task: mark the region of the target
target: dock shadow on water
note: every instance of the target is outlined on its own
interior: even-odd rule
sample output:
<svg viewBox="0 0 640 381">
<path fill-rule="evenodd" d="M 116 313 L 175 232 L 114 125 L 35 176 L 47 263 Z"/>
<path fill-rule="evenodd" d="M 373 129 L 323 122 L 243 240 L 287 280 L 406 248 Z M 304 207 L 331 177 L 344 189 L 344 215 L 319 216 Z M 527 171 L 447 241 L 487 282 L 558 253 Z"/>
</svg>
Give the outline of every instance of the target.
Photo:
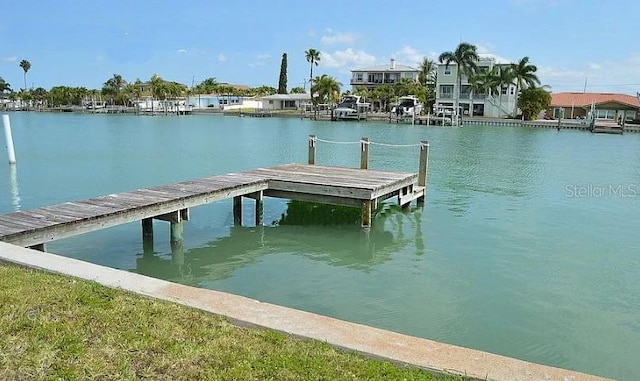
<svg viewBox="0 0 640 381">
<path fill-rule="evenodd" d="M 345 267 L 359 271 L 368 272 L 390 260 L 393 255 L 410 245 L 418 256 L 424 252 L 421 221 L 422 209 L 418 208 L 402 210 L 394 205 L 383 205 L 377 212 L 372 228 L 364 230 L 360 227 L 360 209 L 339 207 L 339 210 L 295 203 L 278 222 L 270 226 L 245 227 L 237 226 L 231 227 L 228 235 L 217 239 L 204 246 L 176 251 L 171 256 L 166 253 L 146 253 L 138 255 L 134 272 L 150 276 L 196 286 L 233 277 L 237 270 L 254 265 L 271 255 L 295 255 L 332 266 Z M 314 209 L 312 218 L 302 219 L 298 213 L 305 213 L 310 209 Z"/>
</svg>

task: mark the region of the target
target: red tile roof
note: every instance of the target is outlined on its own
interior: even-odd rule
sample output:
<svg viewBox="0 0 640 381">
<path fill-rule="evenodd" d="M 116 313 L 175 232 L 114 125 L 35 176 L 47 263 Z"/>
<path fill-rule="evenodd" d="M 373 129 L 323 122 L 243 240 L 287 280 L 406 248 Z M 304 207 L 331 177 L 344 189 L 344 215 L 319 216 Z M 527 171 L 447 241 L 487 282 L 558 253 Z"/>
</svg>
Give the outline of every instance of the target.
<svg viewBox="0 0 640 381">
<path fill-rule="evenodd" d="M 552 107 L 567 107 L 578 106 L 587 107 L 594 103 L 595 105 L 613 102 L 640 109 L 640 99 L 631 95 L 611 93 L 585 93 L 563 92 L 561 93 L 553 93 L 550 105 Z"/>
</svg>

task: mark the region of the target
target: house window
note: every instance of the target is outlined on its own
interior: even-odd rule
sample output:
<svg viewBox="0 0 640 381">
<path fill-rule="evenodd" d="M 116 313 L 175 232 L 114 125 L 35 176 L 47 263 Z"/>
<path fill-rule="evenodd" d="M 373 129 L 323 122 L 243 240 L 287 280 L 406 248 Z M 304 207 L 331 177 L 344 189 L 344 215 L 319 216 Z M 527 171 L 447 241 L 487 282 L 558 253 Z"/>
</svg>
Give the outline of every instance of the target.
<svg viewBox="0 0 640 381">
<path fill-rule="evenodd" d="M 502 92 L 502 95 L 507 95 L 507 93 L 508 87 L 504 86 L 502 88 L 501 94 Z"/>
<path fill-rule="evenodd" d="M 451 75 L 451 68 L 450 66 L 446 66 L 444 70 L 444 75 Z"/>
<path fill-rule="evenodd" d="M 510 93 L 512 95 L 516 94 L 515 93 L 515 89 L 512 87 L 511 86 Z"/>
<path fill-rule="evenodd" d="M 284 107 L 287 108 L 295 108 L 296 106 L 296 101 L 294 100 L 285 100 L 284 103 Z"/>
<path fill-rule="evenodd" d="M 269 100 L 268 104 L 273 104 L 273 100 Z"/>
<path fill-rule="evenodd" d="M 453 85 L 441 85 L 440 88 L 440 97 L 443 98 L 453 98 Z"/>
<path fill-rule="evenodd" d="M 356 76 L 356 82 L 362 82 L 363 80 L 363 73 L 357 73 Z"/>
</svg>

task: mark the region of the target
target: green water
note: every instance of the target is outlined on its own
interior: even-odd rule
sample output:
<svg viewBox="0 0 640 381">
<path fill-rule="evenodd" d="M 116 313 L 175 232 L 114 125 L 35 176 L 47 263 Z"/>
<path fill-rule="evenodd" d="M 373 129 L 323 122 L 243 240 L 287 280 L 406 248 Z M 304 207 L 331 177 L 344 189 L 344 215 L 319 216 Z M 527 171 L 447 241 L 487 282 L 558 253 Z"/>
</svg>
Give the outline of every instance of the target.
<svg viewBox="0 0 640 381">
<path fill-rule="evenodd" d="M 76 258 L 191 285 L 227 291 L 265 301 L 436 340 L 536 362 L 630 381 L 640 377 L 640 215 L 640 135 L 595 135 L 584 132 L 502 127 L 433 127 L 371 123 L 324 123 L 295 119 L 223 117 L 217 116 L 159 117 L 29 113 L 13 113 L 11 117 L 18 165 L 13 172 L 6 163 L 6 151 L 0 149 L 0 213 L 267 166 L 306 161 L 308 134 L 332 141 L 358 141 L 363 135 L 379 143 L 413 144 L 425 139 L 431 142 L 427 203 L 423 209 L 400 210 L 391 203 L 385 205 L 368 234 L 356 226 L 272 226 L 287 210 L 287 200 L 265 199 L 265 227 L 233 227 L 230 200 L 194 208 L 185 227 L 185 254 L 172 256 L 167 223 L 155 222 L 155 254 L 143 255 L 139 223 L 133 223 L 52 243 L 47 250 Z M 418 166 L 418 148 L 371 146 L 370 168 L 415 172 Z M 359 166 L 358 145 L 318 143 L 318 164 Z M 251 221 L 252 205 L 246 201 L 244 221 Z"/>
</svg>

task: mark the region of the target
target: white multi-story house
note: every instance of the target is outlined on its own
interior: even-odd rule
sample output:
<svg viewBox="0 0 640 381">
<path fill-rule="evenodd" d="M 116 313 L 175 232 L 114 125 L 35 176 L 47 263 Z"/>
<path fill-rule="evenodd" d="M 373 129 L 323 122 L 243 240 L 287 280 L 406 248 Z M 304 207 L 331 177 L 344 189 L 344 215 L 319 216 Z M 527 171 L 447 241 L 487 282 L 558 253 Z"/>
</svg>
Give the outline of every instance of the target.
<svg viewBox="0 0 640 381">
<path fill-rule="evenodd" d="M 366 87 L 369 91 L 373 90 L 377 87 L 384 85 L 392 85 L 399 82 L 405 78 L 417 81 L 418 79 L 419 69 L 414 68 L 409 66 L 395 63 L 395 59 L 391 59 L 389 65 L 382 65 L 358 69 L 351 70 L 352 74 L 350 83 L 352 87 L 352 91 L 361 86 Z"/>
<path fill-rule="evenodd" d="M 453 110 L 458 99 L 459 114 L 466 116 L 482 116 L 503 118 L 513 114 L 516 102 L 515 85 L 511 84 L 500 88 L 498 94 L 495 93 L 491 95 L 472 91 L 472 87 L 466 75 L 462 74 L 460 90 L 458 87 L 458 79 L 457 75 L 458 67 L 456 63 L 452 62 L 448 65 L 439 62 L 437 69 L 436 98 L 434 106 L 435 113 L 445 110 Z M 478 71 L 492 70 L 495 66 L 510 65 L 510 62 L 487 56 L 481 56 L 477 63 Z"/>
</svg>

